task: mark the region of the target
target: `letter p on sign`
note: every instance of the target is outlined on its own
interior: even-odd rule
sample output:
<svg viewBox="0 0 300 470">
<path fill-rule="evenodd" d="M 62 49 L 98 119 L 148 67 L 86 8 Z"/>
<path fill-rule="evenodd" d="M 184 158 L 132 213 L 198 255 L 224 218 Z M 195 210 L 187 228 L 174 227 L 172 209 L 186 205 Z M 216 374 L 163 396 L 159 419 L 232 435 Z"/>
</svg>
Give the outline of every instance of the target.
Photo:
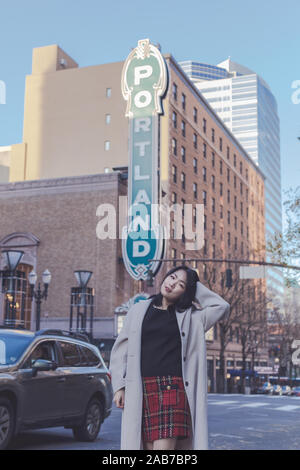
<svg viewBox="0 0 300 470">
<path fill-rule="evenodd" d="M 152 74 L 153 69 L 152 66 L 148 65 L 143 65 L 145 66 L 139 66 L 134 68 L 134 84 L 136 85 L 140 85 L 141 78 L 142 79 L 149 78 Z"/>
</svg>

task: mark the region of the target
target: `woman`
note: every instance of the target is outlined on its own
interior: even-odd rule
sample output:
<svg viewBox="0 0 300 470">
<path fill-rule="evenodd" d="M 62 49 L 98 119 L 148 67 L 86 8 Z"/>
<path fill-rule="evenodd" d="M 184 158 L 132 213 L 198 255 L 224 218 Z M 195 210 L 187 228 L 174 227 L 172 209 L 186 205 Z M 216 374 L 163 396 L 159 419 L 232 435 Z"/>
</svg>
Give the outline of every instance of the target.
<svg viewBox="0 0 300 470">
<path fill-rule="evenodd" d="M 129 309 L 123 328 L 118 337 L 111 352 L 110 366 L 115 405 L 122 409 L 121 449 L 173 450 L 182 449 L 192 450 L 208 448 L 207 416 L 206 411 L 207 374 L 205 332 L 211 328 L 225 313 L 229 313 L 229 304 L 200 283 L 197 272 L 183 265 L 170 270 L 163 280 L 159 294 L 145 301 L 140 301 Z M 196 307 L 195 302 L 201 305 Z"/>
</svg>

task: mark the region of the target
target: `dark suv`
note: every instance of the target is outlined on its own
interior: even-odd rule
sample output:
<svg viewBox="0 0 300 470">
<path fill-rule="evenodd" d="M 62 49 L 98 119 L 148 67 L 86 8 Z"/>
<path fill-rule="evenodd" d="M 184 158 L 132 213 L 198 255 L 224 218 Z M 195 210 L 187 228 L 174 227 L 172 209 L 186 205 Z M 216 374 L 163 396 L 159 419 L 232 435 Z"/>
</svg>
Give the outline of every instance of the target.
<svg viewBox="0 0 300 470">
<path fill-rule="evenodd" d="M 8 329 L 1 327 L 0 332 L 0 449 L 6 449 L 12 437 L 22 430 L 26 429 L 62 426 L 72 429 L 75 439 L 85 441 L 91 441 L 95 440 L 99 432 L 101 424 L 111 413 L 113 395 L 109 371 L 104 363 L 98 348 L 89 343 L 88 339 L 82 336 L 56 330 L 44 330 L 37 332 L 25 330 Z"/>
</svg>

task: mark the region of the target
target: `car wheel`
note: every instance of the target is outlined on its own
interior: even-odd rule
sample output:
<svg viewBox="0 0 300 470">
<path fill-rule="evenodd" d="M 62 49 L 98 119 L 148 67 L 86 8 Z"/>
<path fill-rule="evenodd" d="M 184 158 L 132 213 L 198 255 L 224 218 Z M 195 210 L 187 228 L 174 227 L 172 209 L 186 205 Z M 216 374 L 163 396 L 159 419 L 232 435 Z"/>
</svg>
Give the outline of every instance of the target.
<svg viewBox="0 0 300 470">
<path fill-rule="evenodd" d="M 8 399 L 4 398 L 0 398 L 0 450 L 3 450 L 7 448 L 11 439 L 13 435 L 14 429 L 14 411 L 13 407 L 11 403 Z"/>
<path fill-rule="evenodd" d="M 73 434 L 75 439 L 79 441 L 91 442 L 96 439 L 100 430 L 101 424 L 103 420 L 103 408 L 101 402 L 95 398 L 90 401 L 87 407 L 82 425 L 73 428 Z"/>
</svg>

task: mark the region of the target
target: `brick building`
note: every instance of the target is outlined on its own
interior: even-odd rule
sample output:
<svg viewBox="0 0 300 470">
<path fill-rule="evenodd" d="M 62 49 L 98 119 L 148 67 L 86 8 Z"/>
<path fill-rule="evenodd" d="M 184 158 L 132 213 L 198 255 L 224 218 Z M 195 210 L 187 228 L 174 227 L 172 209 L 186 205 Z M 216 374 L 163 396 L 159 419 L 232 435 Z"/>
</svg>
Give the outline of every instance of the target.
<svg viewBox="0 0 300 470">
<path fill-rule="evenodd" d="M 76 284 L 73 271 L 77 269 L 88 269 L 94 272 L 90 285 L 95 288 L 95 316 L 98 322 L 98 335 L 113 335 L 113 320 L 115 308 L 137 292 L 148 288 L 130 280 L 123 264 L 120 240 L 99 240 L 96 236 L 96 208 L 101 203 L 113 203 L 118 214 L 118 197 L 127 193 L 126 181 L 112 168 L 128 166 L 128 123 L 125 117 L 125 103 L 121 94 L 120 82 L 123 62 L 79 68 L 75 61 L 56 45 L 34 49 L 32 74 L 26 80 L 23 142 L 10 147 L 10 184 L 0 186 L 0 204 L 1 216 L 0 239 L 1 247 L 27 245 L 24 270 L 34 267 L 39 275 L 48 267 L 53 277 L 47 302 L 48 317 L 42 319 L 56 326 L 67 326 L 69 311 L 69 289 Z M 171 220 L 171 239 L 166 242 L 165 259 L 191 259 L 213 258 L 236 259 L 264 259 L 264 175 L 251 159 L 185 74 L 172 56 L 167 53 L 165 57 L 169 74 L 169 88 L 164 101 L 164 114 L 160 118 L 160 202 L 169 206 L 175 203 L 193 205 L 193 228 L 195 228 L 195 204 L 204 204 L 204 248 L 198 251 L 186 249 L 184 236 L 179 240 L 174 238 L 175 223 Z M 202 282 L 207 283 L 210 277 L 214 288 L 218 293 L 226 265 L 193 261 L 191 265 L 198 270 Z M 220 347 L 218 331 L 208 337 L 208 363 L 212 390 L 215 386 Z M 226 361 L 228 368 L 239 369 L 241 360 L 241 347 L 236 334 L 226 349 Z M 154 289 L 147 289 L 151 293 L 158 290 L 162 276 L 174 263 L 166 262 L 156 277 Z M 265 289 L 264 281 L 258 280 L 252 282 L 264 295 Z M 34 321 L 34 307 L 28 304 L 28 321 Z M 268 360 L 264 349 L 260 351 L 260 362 Z"/>
</svg>

